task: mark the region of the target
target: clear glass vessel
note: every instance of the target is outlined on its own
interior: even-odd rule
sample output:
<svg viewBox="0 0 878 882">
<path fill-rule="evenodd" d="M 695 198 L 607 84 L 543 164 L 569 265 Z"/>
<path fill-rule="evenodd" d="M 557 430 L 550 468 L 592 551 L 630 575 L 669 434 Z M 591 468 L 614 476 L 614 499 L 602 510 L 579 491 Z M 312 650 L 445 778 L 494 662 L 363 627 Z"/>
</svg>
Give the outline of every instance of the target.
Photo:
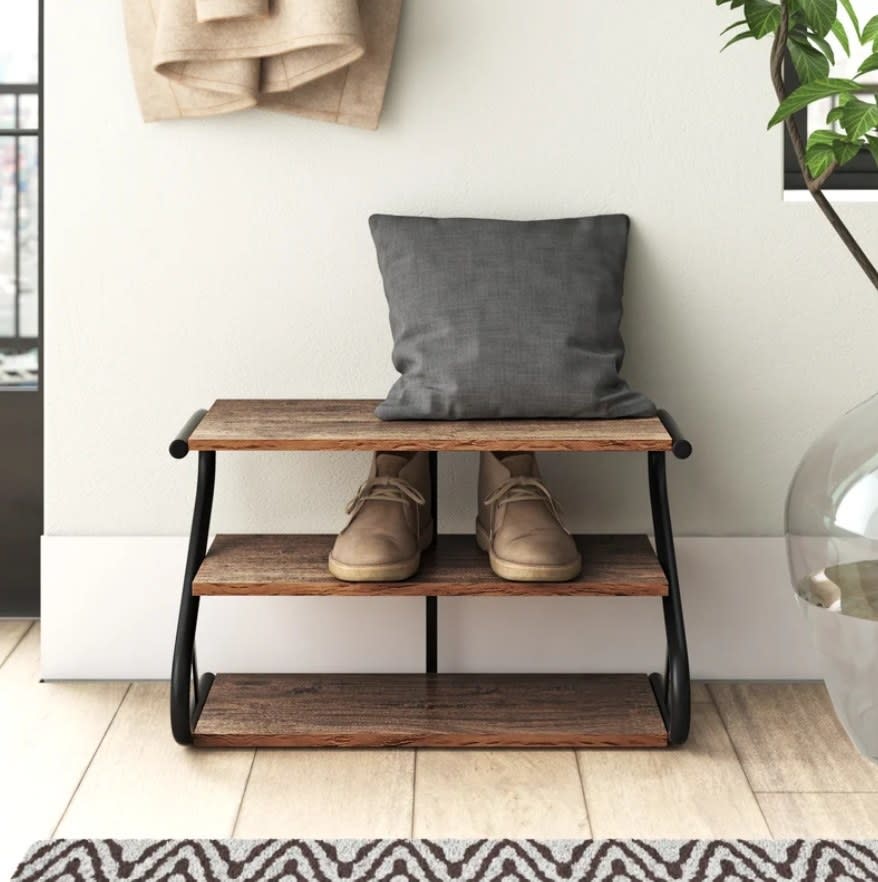
<svg viewBox="0 0 878 882">
<path fill-rule="evenodd" d="M 806 618 L 822 668 L 822 672 L 837 715 L 860 752 L 878 761 L 878 396 L 874 396 L 839 418 L 810 448 L 797 469 L 789 491 L 786 509 L 786 535 L 790 574 L 798 602 Z"/>
</svg>

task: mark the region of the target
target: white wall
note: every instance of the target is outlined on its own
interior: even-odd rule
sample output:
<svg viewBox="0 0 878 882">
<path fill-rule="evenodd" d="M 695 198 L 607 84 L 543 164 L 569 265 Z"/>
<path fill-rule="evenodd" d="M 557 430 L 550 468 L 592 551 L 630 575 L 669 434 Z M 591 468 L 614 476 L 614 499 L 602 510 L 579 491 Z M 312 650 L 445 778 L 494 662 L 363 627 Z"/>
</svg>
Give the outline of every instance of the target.
<svg viewBox="0 0 878 882">
<path fill-rule="evenodd" d="M 381 396 L 393 379 L 386 309 L 366 220 L 372 211 L 525 218 L 625 211 L 633 218 L 625 319 L 626 377 L 673 412 L 696 446 L 692 460 L 669 466 L 676 529 L 689 536 L 778 536 L 786 484 L 806 445 L 829 420 L 875 390 L 874 336 L 878 299 L 814 207 L 782 202 L 780 136 L 764 130 L 772 108 L 764 42 L 718 52 L 728 16 L 705 1 L 598 3 L 594 0 L 407 0 L 381 128 L 371 133 L 254 111 L 219 119 L 145 125 L 140 121 L 127 65 L 120 6 L 115 0 L 46 0 L 46 549 L 59 537 L 175 537 L 188 531 L 195 462 L 172 462 L 166 444 L 192 410 L 219 397 Z M 230 455 L 220 458 L 214 525 L 219 530 L 333 531 L 343 523 L 342 507 L 367 466 L 364 455 Z M 546 470 L 574 527 L 586 530 L 642 530 L 648 524 L 643 461 L 630 455 L 547 457 Z M 67 647 L 52 672 L 128 675 L 123 662 L 77 666 L 75 647 L 89 641 L 98 622 L 71 587 L 96 580 L 84 551 L 77 569 L 48 568 L 44 588 L 47 644 Z M 475 506 L 473 456 L 448 454 L 442 460 L 442 527 L 469 530 Z M 118 604 L 108 614 L 129 624 L 151 615 L 136 578 L 96 586 Z M 866 244 L 878 241 L 878 207 L 852 204 L 843 210 Z M 126 564 L 129 571 L 159 572 L 165 546 L 157 539 Z M 695 657 L 693 666 L 735 675 L 731 656 Z M 179 592 L 178 583 L 164 577 L 154 586 L 156 610 Z M 709 594 L 734 583 L 727 572 L 703 579 Z M 718 637 L 708 619 L 693 639 L 709 648 Z M 546 634 L 565 620 L 561 608 L 546 618 Z M 772 575 L 769 589 L 786 598 L 785 580 Z M 616 616 L 617 640 L 625 640 L 626 615 Z M 338 607 L 339 628 L 354 614 Z M 503 616 L 505 602 L 494 602 L 492 618 Z M 740 641 L 751 639 L 744 616 Z"/>
</svg>

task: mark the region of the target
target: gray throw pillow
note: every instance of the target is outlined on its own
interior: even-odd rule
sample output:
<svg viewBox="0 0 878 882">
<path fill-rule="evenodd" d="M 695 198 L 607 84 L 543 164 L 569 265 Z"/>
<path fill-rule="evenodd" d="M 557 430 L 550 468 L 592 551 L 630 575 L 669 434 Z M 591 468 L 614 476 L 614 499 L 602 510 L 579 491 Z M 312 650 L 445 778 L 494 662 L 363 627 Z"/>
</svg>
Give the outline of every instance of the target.
<svg viewBox="0 0 878 882">
<path fill-rule="evenodd" d="M 625 348 L 619 331 L 629 219 L 625 215 L 534 221 L 459 219 L 372 215 L 370 224 L 389 308 L 393 339 L 393 363 L 401 375 L 375 413 L 382 419 L 605 418 L 654 415 L 655 406 L 618 376 Z"/>
</svg>

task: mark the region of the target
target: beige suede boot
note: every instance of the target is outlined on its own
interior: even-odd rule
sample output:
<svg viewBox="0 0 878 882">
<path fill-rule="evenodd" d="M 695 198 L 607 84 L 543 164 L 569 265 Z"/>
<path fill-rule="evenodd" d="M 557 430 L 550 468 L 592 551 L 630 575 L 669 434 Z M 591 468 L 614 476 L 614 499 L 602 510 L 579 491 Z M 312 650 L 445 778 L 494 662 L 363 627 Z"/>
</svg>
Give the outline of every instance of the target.
<svg viewBox="0 0 878 882">
<path fill-rule="evenodd" d="M 429 459 L 427 453 L 391 453 L 379 452 L 374 455 L 369 477 L 346 508 L 351 519 L 338 536 L 329 556 L 328 567 L 333 576 L 344 581 L 368 582 L 405 580 L 413 575 L 419 567 L 421 551 L 432 543 L 434 525 L 431 517 Z"/>
<path fill-rule="evenodd" d="M 531 453 L 496 454 L 483 451 L 480 461 L 479 482 L 479 513 L 476 525 L 477 540 L 480 547 L 488 552 L 492 569 L 500 577 L 514 581 L 566 581 L 578 575 L 582 565 L 581 556 L 572 537 L 561 522 L 557 504 L 541 479 L 535 456 Z"/>
</svg>

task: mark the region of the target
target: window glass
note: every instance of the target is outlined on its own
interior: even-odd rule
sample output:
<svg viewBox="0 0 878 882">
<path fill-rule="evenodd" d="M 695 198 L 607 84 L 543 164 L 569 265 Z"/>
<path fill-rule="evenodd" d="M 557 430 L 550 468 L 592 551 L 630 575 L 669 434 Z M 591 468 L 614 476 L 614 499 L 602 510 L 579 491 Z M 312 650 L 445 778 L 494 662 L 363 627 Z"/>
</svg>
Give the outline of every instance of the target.
<svg viewBox="0 0 878 882">
<path fill-rule="evenodd" d="M 38 40 L 39 6 L 38 0 L 2 0 L 2 26 L 0 26 L 0 83 L 32 84 L 37 82 L 39 70 L 38 61 Z"/>
<path fill-rule="evenodd" d="M 15 262 L 15 235 L 16 231 L 15 214 L 15 138 L 0 136 L 0 337 L 15 337 L 15 313 L 16 291 Z"/>
<path fill-rule="evenodd" d="M 0 129 L 12 129 L 15 125 L 15 108 L 16 96 L 9 94 L 0 94 Z"/>
<path fill-rule="evenodd" d="M 19 191 L 18 234 L 19 246 L 18 337 L 37 337 L 39 329 L 39 240 L 38 142 L 36 136 L 24 136 L 19 139 Z"/>
<path fill-rule="evenodd" d="M 19 116 L 18 127 L 24 129 L 37 129 L 39 122 L 39 95 L 30 93 L 32 94 L 23 94 L 19 96 L 19 107 L 18 112 Z"/>
</svg>

